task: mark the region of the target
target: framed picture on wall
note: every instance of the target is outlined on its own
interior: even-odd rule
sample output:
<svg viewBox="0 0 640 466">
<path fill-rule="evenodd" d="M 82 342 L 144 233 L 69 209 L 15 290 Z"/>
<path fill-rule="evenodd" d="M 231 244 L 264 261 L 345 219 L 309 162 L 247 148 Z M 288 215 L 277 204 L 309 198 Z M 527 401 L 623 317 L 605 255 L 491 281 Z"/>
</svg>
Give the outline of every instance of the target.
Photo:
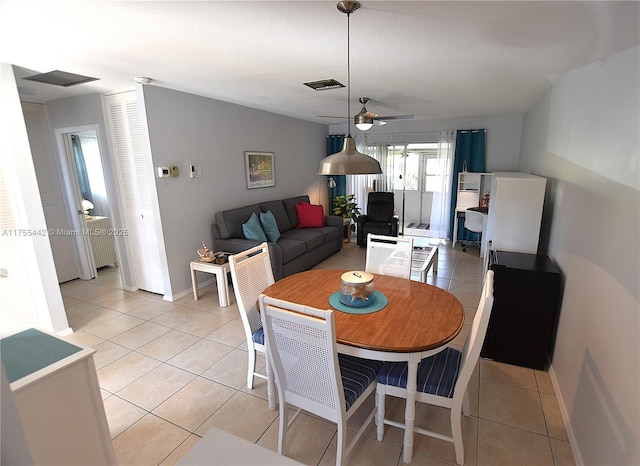
<svg viewBox="0 0 640 466">
<path fill-rule="evenodd" d="M 245 162 L 247 189 L 261 188 L 274 186 L 276 185 L 275 176 L 274 153 L 268 152 L 254 152 L 248 151 L 244 153 L 245 155 Z"/>
</svg>

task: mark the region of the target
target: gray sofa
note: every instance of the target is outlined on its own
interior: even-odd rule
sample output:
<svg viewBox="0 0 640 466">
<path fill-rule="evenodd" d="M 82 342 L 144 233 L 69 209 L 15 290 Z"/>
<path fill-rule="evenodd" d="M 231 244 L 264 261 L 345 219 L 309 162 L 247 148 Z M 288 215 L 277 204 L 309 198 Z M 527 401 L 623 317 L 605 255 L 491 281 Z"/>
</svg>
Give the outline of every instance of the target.
<svg viewBox="0 0 640 466">
<path fill-rule="evenodd" d="M 213 242 L 214 251 L 224 251 L 234 253 L 240 252 L 260 244 L 260 241 L 246 239 L 243 233 L 242 224 L 246 222 L 253 212 L 259 216 L 260 212 L 271 211 L 275 217 L 281 236 L 276 243 L 268 242 L 274 277 L 278 280 L 289 275 L 308 269 L 341 249 L 343 242 L 343 218 L 336 216 L 325 216 L 325 226 L 316 228 L 296 228 L 298 221 L 295 205 L 302 201 L 309 203 L 309 197 L 305 195 L 279 200 L 275 200 L 218 212 L 215 215 L 215 222 L 212 226 Z"/>
</svg>

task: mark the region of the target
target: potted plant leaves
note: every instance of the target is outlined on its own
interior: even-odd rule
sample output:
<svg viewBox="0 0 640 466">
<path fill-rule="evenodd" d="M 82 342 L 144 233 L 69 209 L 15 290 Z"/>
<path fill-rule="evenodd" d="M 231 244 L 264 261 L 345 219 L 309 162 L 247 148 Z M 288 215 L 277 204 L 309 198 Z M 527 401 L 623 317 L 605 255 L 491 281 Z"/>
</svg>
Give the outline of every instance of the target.
<svg viewBox="0 0 640 466">
<path fill-rule="evenodd" d="M 354 232 L 356 228 L 355 222 L 361 214 L 360 210 L 357 205 L 354 194 L 336 196 L 334 200 L 333 210 L 333 214 L 344 218 L 345 219 L 350 219 L 350 231 Z"/>
</svg>

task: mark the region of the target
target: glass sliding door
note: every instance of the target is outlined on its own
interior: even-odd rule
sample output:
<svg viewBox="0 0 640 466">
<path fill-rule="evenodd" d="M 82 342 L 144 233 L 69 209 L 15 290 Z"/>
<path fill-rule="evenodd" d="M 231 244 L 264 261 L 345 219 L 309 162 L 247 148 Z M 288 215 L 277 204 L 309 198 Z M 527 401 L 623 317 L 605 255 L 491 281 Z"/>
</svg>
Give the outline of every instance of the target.
<svg viewBox="0 0 640 466">
<path fill-rule="evenodd" d="M 402 233 L 407 228 L 427 231 L 429 227 L 435 178 L 438 174 L 436 157 L 437 151 L 437 143 L 408 143 L 410 144 L 388 146 L 389 153 L 393 158 L 393 190 L 396 201 L 396 211 L 400 220 Z"/>
</svg>

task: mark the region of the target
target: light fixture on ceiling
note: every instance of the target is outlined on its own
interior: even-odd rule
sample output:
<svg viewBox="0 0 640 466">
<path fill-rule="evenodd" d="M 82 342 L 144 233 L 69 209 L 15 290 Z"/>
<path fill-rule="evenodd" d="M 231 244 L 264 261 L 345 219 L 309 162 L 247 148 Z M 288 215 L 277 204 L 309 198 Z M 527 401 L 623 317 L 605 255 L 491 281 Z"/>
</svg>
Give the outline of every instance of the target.
<svg viewBox="0 0 640 466">
<path fill-rule="evenodd" d="M 134 78 L 134 81 L 139 84 L 150 84 L 153 80 L 150 78 L 148 77 L 138 76 Z"/>
<path fill-rule="evenodd" d="M 358 129 L 362 131 L 366 131 L 370 129 L 374 124 L 373 120 L 373 116 L 376 116 L 372 112 L 368 112 L 365 106 L 369 99 L 366 97 L 362 97 L 358 99 L 363 106 L 359 113 L 354 116 L 354 121 L 355 125 Z"/>
<path fill-rule="evenodd" d="M 349 125 L 349 134 L 345 139 L 342 151 L 330 155 L 324 158 L 320 163 L 318 170 L 318 174 L 325 175 L 370 174 L 378 174 L 382 173 L 380 165 L 377 160 L 367 155 L 357 151 L 355 142 L 350 133 L 350 122 Z M 351 100 L 350 84 L 350 14 L 360 8 L 360 3 L 356 1 L 341 1 L 337 3 L 337 9 L 347 15 L 347 48 L 348 82 L 347 86 L 348 94 L 348 115 L 351 115 L 350 98 Z"/>
</svg>

